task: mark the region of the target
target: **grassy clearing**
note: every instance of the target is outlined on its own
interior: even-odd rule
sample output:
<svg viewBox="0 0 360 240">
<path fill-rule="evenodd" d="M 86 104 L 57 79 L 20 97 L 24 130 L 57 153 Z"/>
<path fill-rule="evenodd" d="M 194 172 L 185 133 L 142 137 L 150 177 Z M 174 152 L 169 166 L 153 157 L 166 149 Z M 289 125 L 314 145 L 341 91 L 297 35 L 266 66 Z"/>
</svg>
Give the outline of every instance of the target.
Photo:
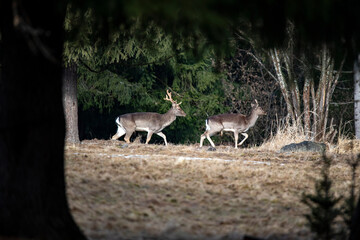
<svg viewBox="0 0 360 240">
<path fill-rule="evenodd" d="M 306 136 L 303 132 L 299 132 L 299 128 L 295 125 L 291 125 L 287 123 L 281 126 L 278 122 L 277 132 L 273 135 L 267 140 L 259 147 L 259 150 L 268 151 L 276 151 L 280 150 L 281 147 L 290 143 L 299 143 L 303 141 L 308 140 Z"/>
<path fill-rule="evenodd" d="M 163 238 L 201 239 L 208 238 L 218 239 L 225 236 L 239 239 L 244 234 L 270 239 L 308 239 L 310 235 L 303 215 L 309 210 L 299 201 L 303 192 L 312 192 L 314 188 L 314 180 L 319 178 L 321 167 L 321 156 L 317 154 L 281 154 L 276 152 L 277 148 L 269 148 L 235 149 L 231 146 L 219 146 L 216 152 L 208 152 L 206 147 L 198 150 L 198 145 L 147 145 L 135 143 L 123 148 L 120 141 L 91 140 L 83 142 L 80 146 L 66 146 L 66 171 L 68 196 L 71 210 L 76 220 L 87 236 L 93 239 L 147 239 L 152 237 Z M 334 188 L 337 195 L 346 195 L 350 184 L 350 169 L 345 162 L 346 155 L 340 150 L 336 153 L 336 158 L 331 169 L 331 175 L 334 181 Z"/>
</svg>

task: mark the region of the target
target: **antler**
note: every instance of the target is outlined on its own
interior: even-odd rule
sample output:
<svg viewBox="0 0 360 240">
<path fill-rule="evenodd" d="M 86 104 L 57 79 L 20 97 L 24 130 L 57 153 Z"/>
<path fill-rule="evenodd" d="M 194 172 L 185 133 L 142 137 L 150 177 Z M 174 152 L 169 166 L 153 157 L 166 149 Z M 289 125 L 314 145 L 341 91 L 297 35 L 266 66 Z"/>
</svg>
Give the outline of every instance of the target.
<svg viewBox="0 0 360 240">
<path fill-rule="evenodd" d="M 256 99 L 255 100 L 255 104 L 253 103 L 251 103 L 251 107 L 253 108 L 257 108 L 259 105 Z"/>
<path fill-rule="evenodd" d="M 164 100 L 171 101 L 173 104 L 174 101 L 171 96 L 171 91 L 170 93 L 168 89 L 167 92 L 166 98 L 164 98 Z"/>
<path fill-rule="evenodd" d="M 166 98 L 163 99 L 172 102 L 170 103 L 174 103 L 178 105 L 179 105 L 183 102 L 178 103 L 174 100 L 172 98 L 171 93 L 168 89 L 167 92 Z"/>
</svg>

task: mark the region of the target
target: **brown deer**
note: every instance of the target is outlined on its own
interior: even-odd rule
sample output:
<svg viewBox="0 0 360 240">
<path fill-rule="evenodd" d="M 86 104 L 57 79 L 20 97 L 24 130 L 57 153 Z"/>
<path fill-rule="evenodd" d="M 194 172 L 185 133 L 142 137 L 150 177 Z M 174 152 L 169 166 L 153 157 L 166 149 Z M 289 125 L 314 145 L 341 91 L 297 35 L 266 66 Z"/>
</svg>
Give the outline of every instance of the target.
<svg viewBox="0 0 360 240">
<path fill-rule="evenodd" d="M 147 145 L 151 138 L 154 133 L 163 138 L 166 146 L 167 144 L 166 136 L 161 132 L 164 128 L 168 126 L 175 120 L 177 116 L 186 116 L 186 114 L 180 107 L 181 102 L 179 103 L 173 100 L 171 96 L 171 92 L 167 90 L 167 94 L 164 100 L 172 102 L 172 107 L 167 113 L 163 114 L 156 113 L 152 112 L 140 112 L 124 114 L 117 117 L 115 121 L 118 127 L 117 132 L 112 138 L 113 141 L 117 139 L 125 134 L 124 140 L 128 143 L 130 143 L 130 138 L 132 134 L 136 131 L 147 131 L 147 136 L 146 143 Z"/>
<path fill-rule="evenodd" d="M 235 149 L 238 145 L 242 145 L 244 141 L 249 137 L 247 133 L 248 129 L 255 125 L 257 120 L 260 115 L 266 115 L 265 111 L 259 106 L 257 100 L 255 100 L 255 104 L 251 104 L 252 108 L 250 115 L 246 116 L 242 114 L 223 114 L 211 116 L 205 120 L 206 127 L 206 131 L 201 135 L 200 143 L 200 147 L 202 147 L 204 139 L 207 138 L 213 148 L 215 148 L 215 144 L 213 142 L 210 137 L 219 132 L 226 131 L 230 131 L 234 133 L 235 143 Z M 238 139 L 238 134 L 241 133 L 245 138 L 237 145 Z"/>
</svg>

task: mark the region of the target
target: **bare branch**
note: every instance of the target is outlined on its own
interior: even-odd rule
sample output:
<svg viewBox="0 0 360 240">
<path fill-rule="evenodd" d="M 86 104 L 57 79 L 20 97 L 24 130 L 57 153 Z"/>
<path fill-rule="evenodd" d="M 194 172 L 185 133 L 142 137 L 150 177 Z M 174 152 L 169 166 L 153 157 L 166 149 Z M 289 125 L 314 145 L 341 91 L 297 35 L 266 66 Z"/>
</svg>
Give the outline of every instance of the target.
<svg viewBox="0 0 360 240">
<path fill-rule="evenodd" d="M 265 66 L 260 59 L 257 58 L 254 54 L 249 51 L 247 51 L 242 49 L 239 51 L 244 52 L 248 55 L 252 57 L 256 62 L 258 62 L 261 67 L 266 70 L 266 71 L 273 79 L 277 81 L 277 79 Z"/>
<path fill-rule="evenodd" d="M 341 102 L 337 103 L 333 102 L 329 103 L 332 105 L 337 105 L 335 106 L 342 105 L 348 105 L 352 104 L 350 105 L 354 104 L 354 101 L 349 101 L 351 102 Z"/>
</svg>

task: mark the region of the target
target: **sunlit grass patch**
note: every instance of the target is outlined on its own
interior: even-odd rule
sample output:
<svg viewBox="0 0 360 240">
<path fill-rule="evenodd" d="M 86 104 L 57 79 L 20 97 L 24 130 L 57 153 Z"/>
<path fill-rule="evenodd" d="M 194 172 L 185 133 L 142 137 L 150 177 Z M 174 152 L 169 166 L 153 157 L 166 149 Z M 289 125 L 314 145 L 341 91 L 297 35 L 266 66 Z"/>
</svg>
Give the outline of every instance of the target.
<svg viewBox="0 0 360 240">
<path fill-rule="evenodd" d="M 65 152 L 66 160 L 67 191 L 71 209 L 76 220 L 87 235 L 93 239 L 106 239 L 123 238 L 132 239 L 149 237 L 182 236 L 186 239 L 202 239 L 212 237 L 216 239 L 231 233 L 240 235 L 245 234 L 265 238 L 270 236 L 274 239 L 299 239 L 309 237 L 309 231 L 306 227 L 303 215 L 307 210 L 300 202 L 302 191 L 311 192 L 321 169 L 321 155 L 316 153 L 284 154 L 259 148 L 235 149 L 231 146 L 219 146 L 215 152 L 199 149 L 197 145 L 179 145 L 169 144 L 168 148 L 163 145 L 132 143 L 124 147 L 124 142 L 120 141 L 90 140 L 76 146 L 67 147 Z M 349 169 L 340 154 L 329 172 L 333 177 L 336 194 L 344 194 L 350 183 Z"/>
</svg>

